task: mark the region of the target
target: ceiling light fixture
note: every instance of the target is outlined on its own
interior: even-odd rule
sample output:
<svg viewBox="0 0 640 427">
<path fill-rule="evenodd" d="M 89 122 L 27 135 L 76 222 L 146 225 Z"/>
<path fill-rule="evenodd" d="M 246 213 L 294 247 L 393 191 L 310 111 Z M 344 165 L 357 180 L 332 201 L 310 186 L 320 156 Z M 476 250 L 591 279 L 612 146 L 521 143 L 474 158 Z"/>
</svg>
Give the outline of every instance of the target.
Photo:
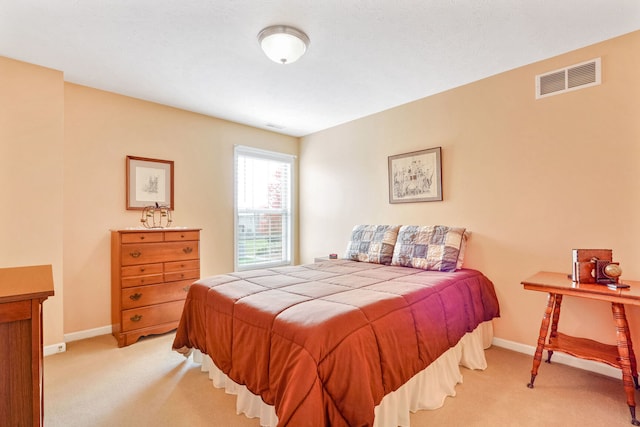
<svg viewBox="0 0 640 427">
<path fill-rule="evenodd" d="M 257 35 L 262 49 L 265 52 L 266 56 L 275 62 L 282 64 L 289 64 L 295 62 L 305 53 L 310 41 L 307 35 L 303 32 L 295 28 L 283 25 L 275 25 L 264 29 Z"/>
</svg>

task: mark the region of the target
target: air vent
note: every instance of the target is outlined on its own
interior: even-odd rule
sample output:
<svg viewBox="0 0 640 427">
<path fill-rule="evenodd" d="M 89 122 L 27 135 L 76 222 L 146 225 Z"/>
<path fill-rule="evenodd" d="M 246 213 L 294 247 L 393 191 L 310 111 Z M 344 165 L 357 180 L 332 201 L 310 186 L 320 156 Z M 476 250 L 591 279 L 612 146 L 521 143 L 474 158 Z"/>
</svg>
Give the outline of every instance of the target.
<svg viewBox="0 0 640 427">
<path fill-rule="evenodd" d="M 592 60 L 554 71 L 536 76 L 536 99 L 597 85 L 601 84 L 601 59 L 597 58 Z"/>
</svg>

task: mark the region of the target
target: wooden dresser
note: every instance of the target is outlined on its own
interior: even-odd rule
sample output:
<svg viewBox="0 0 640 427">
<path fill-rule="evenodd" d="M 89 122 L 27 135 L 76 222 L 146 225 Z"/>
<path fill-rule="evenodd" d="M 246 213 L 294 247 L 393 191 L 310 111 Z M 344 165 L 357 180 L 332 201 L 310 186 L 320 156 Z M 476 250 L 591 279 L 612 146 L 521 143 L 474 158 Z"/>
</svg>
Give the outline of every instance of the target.
<svg viewBox="0 0 640 427">
<path fill-rule="evenodd" d="M 52 265 L 26 267 L 0 268 L 0 344 L 0 416 L 0 426 L 43 426 L 43 370 L 42 302 L 54 294 Z"/>
<path fill-rule="evenodd" d="M 200 229 L 188 228 L 146 229 L 133 229 L 115 230 L 111 232 L 111 261 L 112 265 L 111 278 L 112 289 L 111 296 L 113 334 L 116 338 L 120 348 L 136 342 L 142 336 L 165 333 L 177 328 L 181 315 L 185 298 L 191 284 L 200 277 L 199 235 Z"/>
</svg>

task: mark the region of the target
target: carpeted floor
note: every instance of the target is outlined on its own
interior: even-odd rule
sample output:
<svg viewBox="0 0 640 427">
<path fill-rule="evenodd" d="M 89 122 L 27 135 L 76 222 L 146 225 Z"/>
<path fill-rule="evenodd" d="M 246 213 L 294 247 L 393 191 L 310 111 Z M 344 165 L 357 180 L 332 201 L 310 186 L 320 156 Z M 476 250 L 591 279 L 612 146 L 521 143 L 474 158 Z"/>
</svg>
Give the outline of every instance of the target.
<svg viewBox="0 0 640 427">
<path fill-rule="evenodd" d="M 119 426 L 152 427 L 194 426 L 229 427 L 259 426 L 258 419 L 250 419 L 235 413 L 235 397 L 213 387 L 206 374 L 200 372 L 200 367 L 171 350 L 173 333 L 144 339 L 129 347 L 118 348 L 115 340 L 110 334 L 67 344 L 67 352 L 46 357 L 44 365 L 45 397 L 45 427 Z M 530 356 L 492 346 L 486 353 L 489 366 L 486 371 L 472 371 L 462 368 L 464 379 L 456 388 L 457 396 L 446 399 L 443 408 L 432 411 L 421 411 L 411 416 L 411 426 L 546 426 L 567 426 L 595 427 L 631 424 L 621 380 L 558 364 L 542 364 L 534 389 L 527 389 L 532 360 Z"/>
</svg>

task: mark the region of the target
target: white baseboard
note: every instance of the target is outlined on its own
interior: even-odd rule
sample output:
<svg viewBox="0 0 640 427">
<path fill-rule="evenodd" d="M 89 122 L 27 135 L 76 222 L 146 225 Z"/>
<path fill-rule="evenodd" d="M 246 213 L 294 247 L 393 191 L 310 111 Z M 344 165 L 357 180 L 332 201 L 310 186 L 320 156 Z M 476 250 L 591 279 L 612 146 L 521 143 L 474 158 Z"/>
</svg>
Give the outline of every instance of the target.
<svg viewBox="0 0 640 427">
<path fill-rule="evenodd" d="M 64 343 L 60 343 L 46 346 L 43 347 L 43 356 L 49 356 L 55 354 L 62 353 L 66 351 L 66 343 L 62 342 Z"/>
<path fill-rule="evenodd" d="M 71 342 L 89 338 L 102 335 L 107 335 L 112 333 L 112 326 L 110 325 L 101 327 L 82 331 L 70 333 L 64 335 L 65 342 Z"/>
<path fill-rule="evenodd" d="M 602 363 L 581 359 L 557 351 L 553 353 L 552 363 L 558 363 L 589 371 L 604 375 L 618 379 L 622 378 L 621 370 Z M 494 337 L 492 344 L 499 347 L 533 356 L 535 353 L 536 347 Z M 544 356 L 546 359 L 546 352 Z"/>
<path fill-rule="evenodd" d="M 67 334 L 64 334 L 64 342 L 46 346 L 43 349 L 43 353 L 44 357 L 64 352 L 66 351 L 66 343 L 108 334 L 112 334 L 112 326 L 108 325 L 103 327 L 80 331 Z"/>
</svg>

